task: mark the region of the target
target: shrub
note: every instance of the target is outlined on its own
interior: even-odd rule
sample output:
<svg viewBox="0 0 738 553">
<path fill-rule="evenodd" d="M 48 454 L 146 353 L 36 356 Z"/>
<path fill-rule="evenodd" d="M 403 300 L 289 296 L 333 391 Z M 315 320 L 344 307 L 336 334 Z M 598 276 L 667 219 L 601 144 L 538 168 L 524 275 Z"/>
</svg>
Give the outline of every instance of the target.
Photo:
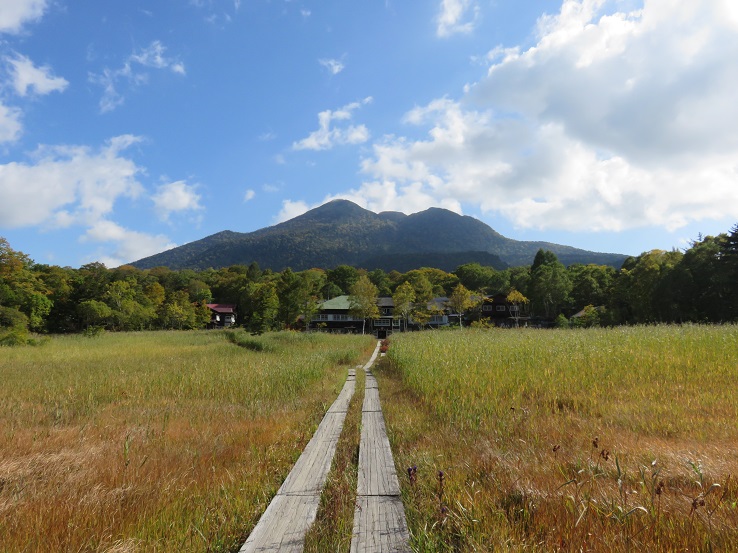
<svg viewBox="0 0 738 553">
<path fill-rule="evenodd" d="M 27 329 L 29 321 L 27 316 L 25 314 L 14 308 L 0 306 L 0 327 L 6 327 L 14 329 Z"/>
</svg>

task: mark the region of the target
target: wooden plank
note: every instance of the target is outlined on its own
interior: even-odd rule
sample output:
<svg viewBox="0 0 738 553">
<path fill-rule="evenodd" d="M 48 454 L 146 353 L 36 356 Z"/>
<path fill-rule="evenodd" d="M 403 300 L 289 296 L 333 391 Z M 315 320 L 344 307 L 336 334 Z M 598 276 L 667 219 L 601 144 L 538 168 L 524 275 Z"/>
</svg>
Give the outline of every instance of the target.
<svg viewBox="0 0 738 553">
<path fill-rule="evenodd" d="M 350 553 L 366 553 L 409 552 L 409 536 L 401 498 L 394 496 L 366 496 L 357 498 L 357 504 Z"/>
<path fill-rule="evenodd" d="M 320 501 L 319 493 L 310 495 L 277 495 L 272 501 L 257 525 L 241 548 L 239 553 L 272 552 L 303 552 L 305 535 L 315 519 Z M 264 519 L 269 522 L 263 524 Z"/>
<path fill-rule="evenodd" d="M 379 398 L 379 393 L 378 388 L 365 388 L 365 392 L 363 404 L 362 409 L 363 412 L 374 412 L 381 411 L 381 406 Z"/>
<path fill-rule="evenodd" d="M 238 553 L 271 552 L 297 552 L 303 550 L 305 535 L 315 519 L 320 501 L 320 496 L 329 471 L 346 415 L 347 408 L 355 389 L 355 369 L 352 369 L 340 393 L 322 420 L 315 433 L 250 535 Z"/>
<path fill-rule="evenodd" d="M 369 370 L 370 366 L 365 366 L 367 372 L 364 401 L 362 411 L 362 425 L 359 458 L 357 493 L 351 548 L 351 553 L 410 552 L 409 535 L 400 494 L 400 489 L 390 445 L 382 412 L 376 379 Z"/>
<path fill-rule="evenodd" d="M 346 382 L 338 397 L 328 411 L 328 413 L 347 412 L 349 404 L 355 390 L 355 377 L 348 377 Z"/>
<path fill-rule="evenodd" d="M 358 495 L 384 496 L 395 495 L 399 496 L 400 489 L 395 467 L 382 413 L 378 412 L 364 412 L 362 418 L 362 428 L 359 455 L 358 483 L 357 490 Z"/>
<path fill-rule="evenodd" d="M 303 494 L 311 492 L 319 495 L 327 477 L 346 415 L 345 411 L 332 413 L 327 413 L 313 436 L 279 490 L 277 494 Z"/>
</svg>

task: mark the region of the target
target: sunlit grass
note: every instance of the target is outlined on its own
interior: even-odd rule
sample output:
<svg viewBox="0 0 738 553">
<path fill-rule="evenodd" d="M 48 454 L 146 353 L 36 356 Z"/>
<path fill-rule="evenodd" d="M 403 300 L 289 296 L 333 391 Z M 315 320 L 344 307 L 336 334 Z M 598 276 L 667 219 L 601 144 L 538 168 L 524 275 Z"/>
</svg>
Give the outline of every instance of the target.
<svg viewBox="0 0 738 553">
<path fill-rule="evenodd" d="M 236 331 L 231 342 L 223 332 L 112 333 L 92 339 L 78 336 L 55 338 L 42 347 L 3 348 L 0 363 L 0 538 L 3 551 L 230 551 L 245 539 L 343 385 L 347 369 L 372 350 L 373 341 L 365 337 L 280 333 L 255 338 Z M 261 341 L 261 351 L 237 346 L 242 341 Z"/>
<path fill-rule="evenodd" d="M 738 327 L 681 326 L 554 331 L 517 330 L 433 332 L 394 335 L 387 360 L 377 372 L 398 471 L 417 465 L 418 481 L 412 486 L 406 475 L 401 484 L 415 549 L 422 550 L 496 550 L 500 548 L 542 550 L 738 550 L 737 486 L 731 475 L 738 474 Z M 439 499 L 438 471 L 444 471 L 444 487 Z"/>
</svg>

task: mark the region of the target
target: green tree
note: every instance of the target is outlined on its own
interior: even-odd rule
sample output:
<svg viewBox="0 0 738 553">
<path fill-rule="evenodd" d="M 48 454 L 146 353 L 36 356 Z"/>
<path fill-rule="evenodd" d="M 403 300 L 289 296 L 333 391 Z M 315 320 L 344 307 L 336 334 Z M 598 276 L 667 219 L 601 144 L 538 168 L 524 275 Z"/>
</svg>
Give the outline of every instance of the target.
<svg viewBox="0 0 738 553">
<path fill-rule="evenodd" d="M 609 266 L 596 265 L 592 264 L 586 265 L 576 264 L 568 267 L 568 273 L 573 286 L 570 295 L 572 305 L 576 310 L 588 305 L 601 306 L 606 305 L 610 296 L 616 273 L 615 269 Z"/>
<path fill-rule="evenodd" d="M 721 261 L 720 266 L 720 271 L 723 276 L 725 301 L 724 306 L 725 320 L 738 321 L 738 285 L 735 284 L 738 282 L 738 223 L 731 228 L 731 229 L 722 242 L 720 257 Z"/>
<path fill-rule="evenodd" d="M 378 288 L 378 292 L 380 296 L 391 296 L 391 282 L 387 274 L 384 270 L 380 269 L 376 269 L 369 272 L 368 276 L 371 282 Z"/>
<path fill-rule="evenodd" d="M 674 292 L 667 283 L 673 269 L 682 259 L 683 253 L 676 251 L 651 250 L 635 258 L 630 258 L 626 260 L 615 282 L 611 303 L 617 322 L 640 323 L 661 322 L 673 317 L 677 309 L 675 305 L 676 298 Z"/>
<path fill-rule="evenodd" d="M 395 316 L 399 316 L 404 322 L 403 331 L 407 329 L 408 319 L 412 310 L 415 299 L 415 291 L 412 285 L 408 282 L 405 282 L 397 287 L 393 296 L 394 310 Z"/>
<path fill-rule="evenodd" d="M 77 305 L 78 314 L 86 328 L 93 326 L 106 326 L 113 314 L 113 310 L 105 303 L 97 300 L 86 300 Z"/>
<path fill-rule="evenodd" d="M 472 298 L 471 292 L 462 284 L 458 284 L 454 289 L 448 301 L 449 306 L 459 317 L 459 323 L 460 329 L 463 329 L 463 317 L 466 311 L 474 305 L 475 303 Z"/>
<path fill-rule="evenodd" d="M 362 329 L 362 334 L 365 334 L 365 328 L 366 320 L 379 317 L 379 310 L 377 305 L 378 293 L 378 289 L 369 279 L 366 275 L 362 275 L 351 288 L 349 296 L 350 314 L 355 317 L 363 320 Z"/>
<path fill-rule="evenodd" d="M 36 331 L 41 331 L 45 329 L 46 318 L 49 314 L 53 306 L 52 300 L 48 297 L 49 291 L 44 284 L 32 270 L 33 264 L 27 255 L 13 250 L 5 239 L 0 237 L 0 305 L 18 309 L 26 315 L 30 329 Z"/>
<path fill-rule="evenodd" d="M 281 274 L 277 286 L 277 292 L 279 300 L 279 319 L 284 327 L 292 328 L 300 314 L 303 303 L 303 297 L 305 293 L 303 289 L 305 282 L 298 274 L 294 273 L 291 269 L 287 268 Z"/>
<path fill-rule="evenodd" d="M 213 296 L 210 288 L 204 281 L 197 279 L 192 279 L 187 288 L 191 302 L 212 303 Z"/>
<path fill-rule="evenodd" d="M 280 305 L 280 301 L 277 292 L 277 286 L 272 280 L 260 283 L 254 283 L 250 284 L 248 293 L 249 297 L 250 311 L 251 311 L 247 327 L 252 333 L 259 334 L 275 328 Z"/>
<path fill-rule="evenodd" d="M 506 299 L 509 305 L 509 311 L 511 316 L 515 321 L 515 326 L 519 328 L 519 321 L 523 314 L 523 310 L 529 304 L 529 299 L 516 289 L 511 289 L 509 293 L 507 294 Z"/>
<path fill-rule="evenodd" d="M 303 318 L 304 324 L 304 328 L 307 329 L 313 316 L 317 312 L 319 303 L 321 299 L 321 290 L 326 282 L 326 276 L 324 271 L 316 269 L 309 269 L 298 274 L 301 281 L 301 285 L 299 293 L 300 312 Z"/>
<path fill-rule="evenodd" d="M 553 319 L 567 303 L 572 289 L 572 284 L 565 267 L 560 263 L 552 252 L 539 250 L 531 270 L 531 279 L 529 287 L 529 294 L 534 312 L 543 314 L 546 318 Z"/>
<path fill-rule="evenodd" d="M 479 291 L 485 293 L 493 293 L 505 288 L 500 286 L 500 279 L 499 275 L 500 271 L 496 271 L 493 267 L 483 266 L 478 263 L 469 263 L 459 266 L 454 272 L 460 281 L 467 289 Z"/>
<path fill-rule="evenodd" d="M 340 265 L 327 271 L 327 281 L 334 284 L 341 289 L 341 294 L 350 294 L 350 289 L 359 280 L 359 271 L 354 267 L 347 265 Z"/>
</svg>

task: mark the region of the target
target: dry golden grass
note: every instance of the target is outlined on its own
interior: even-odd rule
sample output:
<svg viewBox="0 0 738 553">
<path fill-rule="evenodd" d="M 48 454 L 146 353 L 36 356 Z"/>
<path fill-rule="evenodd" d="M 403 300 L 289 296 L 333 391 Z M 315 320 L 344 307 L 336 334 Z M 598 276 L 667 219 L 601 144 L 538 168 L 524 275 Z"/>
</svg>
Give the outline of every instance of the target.
<svg viewBox="0 0 738 553">
<path fill-rule="evenodd" d="M 500 331 L 419 333 L 394 337 L 386 360 L 377 371 L 389 433 L 399 474 L 414 549 L 420 551 L 738 551 L 738 424 L 738 327 L 662 327 L 591 331 Z M 417 466 L 417 482 L 411 483 L 404 469 Z"/>
<path fill-rule="evenodd" d="M 258 338 L 267 346 L 260 352 L 234 346 L 220 332 L 110 334 L 100 338 L 66 337 L 55 339 L 42 348 L 3 349 L 0 365 L 0 538 L 3 551 L 98 551 L 102 552 L 183 551 L 228 551 L 238 547 L 259 518 L 343 384 L 347 367 L 371 350 L 372 340 L 360 337 L 270 335 Z"/>
</svg>

